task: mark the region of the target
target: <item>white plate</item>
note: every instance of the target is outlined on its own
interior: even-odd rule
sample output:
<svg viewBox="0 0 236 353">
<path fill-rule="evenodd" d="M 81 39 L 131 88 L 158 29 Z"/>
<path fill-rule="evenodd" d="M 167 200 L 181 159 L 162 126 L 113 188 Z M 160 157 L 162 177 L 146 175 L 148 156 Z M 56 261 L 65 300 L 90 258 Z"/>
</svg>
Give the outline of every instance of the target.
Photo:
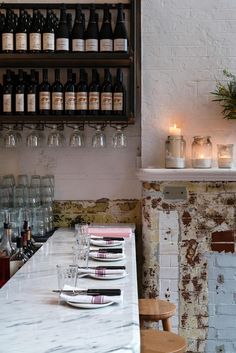
<svg viewBox="0 0 236 353">
<path fill-rule="evenodd" d="M 98 304 L 82 303 L 78 303 L 67 301 L 67 305 L 68 304 L 71 306 L 78 308 L 91 309 L 95 309 L 105 307 L 113 304 L 114 303 L 113 301 L 106 303 L 102 304 Z"/>
<path fill-rule="evenodd" d="M 125 259 L 125 257 L 123 254 L 121 257 L 117 258 L 99 258 L 92 255 L 90 255 L 90 258 L 96 260 L 96 261 L 109 262 L 119 261 Z"/>
<path fill-rule="evenodd" d="M 100 276 L 93 274 L 89 274 L 89 277 L 96 279 L 103 280 L 111 280 L 120 279 L 125 277 L 128 276 L 128 273 L 124 273 L 126 274 L 118 274 L 114 275 L 116 274 L 112 275 Z"/>
<path fill-rule="evenodd" d="M 91 238 L 90 242 L 92 245 L 102 247 L 113 247 L 115 246 L 122 245 L 122 242 L 120 241 L 116 241 L 115 243 L 111 244 L 101 244 L 101 241 L 97 240 L 92 240 Z"/>
</svg>

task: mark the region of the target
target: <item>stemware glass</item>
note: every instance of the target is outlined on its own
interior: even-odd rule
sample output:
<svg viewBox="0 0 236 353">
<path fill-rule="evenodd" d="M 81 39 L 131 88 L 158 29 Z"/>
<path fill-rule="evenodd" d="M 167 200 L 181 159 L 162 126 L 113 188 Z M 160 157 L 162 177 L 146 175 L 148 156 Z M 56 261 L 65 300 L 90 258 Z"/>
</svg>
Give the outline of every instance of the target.
<svg viewBox="0 0 236 353">
<path fill-rule="evenodd" d="M 92 138 L 92 147 L 95 148 L 105 148 L 106 146 L 106 137 L 104 133 L 102 131 L 102 126 L 100 125 L 96 125 L 96 131 Z"/>
<path fill-rule="evenodd" d="M 31 129 L 33 130 L 27 135 L 26 139 L 26 143 L 27 147 L 37 148 L 38 147 L 42 147 L 45 140 L 45 137 L 42 131 L 37 130 L 35 125 L 32 125 Z"/>
<path fill-rule="evenodd" d="M 115 148 L 126 148 L 127 146 L 127 136 L 124 134 L 123 129 L 121 125 L 117 125 L 116 130 L 117 131 L 113 134 L 112 141 L 112 146 Z"/>
<path fill-rule="evenodd" d="M 83 131 L 79 130 L 79 129 L 78 125 L 74 125 L 74 128 L 72 134 L 70 135 L 69 144 L 70 147 L 84 147 L 85 145 L 85 136 Z"/>
<path fill-rule="evenodd" d="M 57 125 L 53 125 L 53 128 L 51 133 L 49 133 L 47 142 L 47 146 L 50 147 L 63 147 L 65 144 L 65 137 L 63 133 L 59 130 L 58 129 Z"/>
<path fill-rule="evenodd" d="M 7 148 L 13 148 L 17 147 L 21 144 L 22 140 L 22 138 L 21 134 L 17 131 L 16 131 L 11 127 L 13 126 L 9 126 L 8 129 L 8 130 L 4 136 L 4 146 Z"/>
</svg>

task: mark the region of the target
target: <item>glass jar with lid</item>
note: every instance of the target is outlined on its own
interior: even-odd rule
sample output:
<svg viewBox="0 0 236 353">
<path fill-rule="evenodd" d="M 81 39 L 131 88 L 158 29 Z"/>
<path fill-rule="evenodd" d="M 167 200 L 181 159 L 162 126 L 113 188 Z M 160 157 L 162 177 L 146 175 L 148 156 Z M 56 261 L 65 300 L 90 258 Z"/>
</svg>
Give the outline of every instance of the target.
<svg viewBox="0 0 236 353">
<path fill-rule="evenodd" d="M 173 136 L 168 136 L 168 137 L 165 144 L 165 167 L 168 168 L 182 169 L 185 168 L 185 159 L 186 143 L 182 136 L 180 135 L 175 135 L 177 136 L 171 135 Z"/>
<path fill-rule="evenodd" d="M 193 168 L 211 168 L 212 166 L 212 148 L 211 137 L 209 136 L 195 136 L 192 145 L 192 164 Z"/>
</svg>

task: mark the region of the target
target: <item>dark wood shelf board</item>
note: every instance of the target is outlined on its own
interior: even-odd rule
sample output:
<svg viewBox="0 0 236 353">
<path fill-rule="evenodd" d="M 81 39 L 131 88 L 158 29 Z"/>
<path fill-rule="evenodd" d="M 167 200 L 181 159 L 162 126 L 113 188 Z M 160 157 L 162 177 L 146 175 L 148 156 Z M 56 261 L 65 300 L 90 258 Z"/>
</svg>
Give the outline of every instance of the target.
<svg viewBox="0 0 236 353">
<path fill-rule="evenodd" d="M 26 9 L 59 9 L 64 5 L 65 5 L 67 9 L 75 9 L 77 4 L 78 3 L 64 3 L 62 2 L 54 3 L 6 3 L 2 2 L 0 5 L 0 8 L 5 9 L 9 8 L 12 9 L 17 9 L 21 8 Z M 80 4 L 82 9 L 89 9 L 91 5 L 92 2 L 87 1 L 89 2 L 87 3 L 82 3 Z M 112 9 L 116 9 L 116 5 L 119 3 L 122 3 L 122 1 L 117 1 L 117 3 L 108 3 L 109 8 Z M 101 9 L 105 8 L 103 3 L 99 4 L 95 4 L 96 9 Z M 130 9 L 130 4 L 128 3 L 123 3 L 123 8 L 126 9 Z"/>
</svg>

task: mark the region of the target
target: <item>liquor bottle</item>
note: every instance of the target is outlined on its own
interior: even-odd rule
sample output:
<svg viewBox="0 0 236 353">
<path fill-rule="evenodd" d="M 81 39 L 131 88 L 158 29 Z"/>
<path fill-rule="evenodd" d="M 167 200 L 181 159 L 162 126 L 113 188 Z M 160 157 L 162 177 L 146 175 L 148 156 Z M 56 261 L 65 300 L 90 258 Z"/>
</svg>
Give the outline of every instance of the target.
<svg viewBox="0 0 236 353">
<path fill-rule="evenodd" d="M 93 3 L 90 8 L 90 16 L 85 37 L 85 51 L 88 52 L 98 52 L 99 48 L 99 40 L 98 42 L 99 36 L 99 32 L 97 18 L 95 10 L 95 6 Z"/>
<path fill-rule="evenodd" d="M 5 53 L 12 53 L 14 50 L 14 26 L 12 18 L 12 14 L 11 10 L 8 9 L 6 13 L 6 16 L 5 25 L 2 32 L 2 51 Z"/>
<path fill-rule="evenodd" d="M 96 69 L 93 69 L 92 72 L 92 81 L 89 87 L 89 114 L 94 115 L 98 115 L 100 112 L 100 93 L 101 89 L 99 81 L 99 75 Z"/>
<path fill-rule="evenodd" d="M 12 80 L 11 71 L 9 70 L 7 70 L 6 77 L 5 81 L 3 85 L 3 114 L 6 115 L 11 115 L 13 112 L 13 84 Z"/>
<path fill-rule="evenodd" d="M 59 69 L 55 69 L 55 81 L 52 86 L 52 114 L 55 115 L 59 115 L 63 114 L 63 110 L 64 106 L 63 101 L 63 86 L 60 81 L 60 71 Z"/>
<path fill-rule="evenodd" d="M 28 258 L 28 259 L 32 257 L 34 253 L 31 249 L 28 248 L 27 241 L 27 233 L 24 229 L 22 232 L 21 230 L 21 234 L 23 245 L 23 252 Z"/>
<path fill-rule="evenodd" d="M 31 239 L 31 228 L 30 228 L 27 220 L 25 220 L 23 224 L 23 229 L 24 231 L 27 235 L 27 247 L 32 254 L 34 254 L 38 249 L 33 243 Z"/>
<path fill-rule="evenodd" d="M 25 12 L 24 10 L 20 10 L 20 15 L 18 21 L 18 26 L 16 27 L 15 34 L 15 48 L 16 52 L 21 53 L 25 53 L 27 50 L 27 29 L 25 23 Z"/>
<path fill-rule="evenodd" d="M 65 8 L 62 8 L 61 10 L 59 26 L 57 31 L 56 34 L 56 51 L 59 52 L 68 52 L 69 50 L 69 33 L 67 25 L 67 19 L 66 12 Z"/>
<path fill-rule="evenodd" d="M 123 8 L 123 4 L 118 4 L 117 7 L 118 8 L 117 19 L 115 28 L 114 33 L 114 52 L 123 52 L 127 53 L 128 49 L 128 37 L 126 28 L 124 22 L 123 17 L 124 19 Z"/>
<path fill-rule="evenodd" d="M 31 115 L 36 115 L 38 111 L 38 83 L 37 85 L 35 70 L 33 69 L 31 69 L 31 78 L 30 83 L 27 88 L 27 113 Z"/>
<path fill-rule="evenodd" d="M 84 69 L 80 69 L 80 80 L 77 86 L 76 92 L 76 108 L 77 114 L 82 115 L 86 115 L 88 112 L 88 92 L 87 75 L 86 71 Z"/>
<path fill-rule="evenodd" d="M 83 15 L 81 11 L 81 7 L 82 6 L 78 5 L 76 7 L 76 15 L 74 24 L 72 32 L 72 52 L 84 52 L 85 48 L 85 42 L 84 38 L 85 32 L 83 20 Z"/>
<path fill-rule="evenodd" d="M 65 114 L 71 115 L 75 114 L 76 106 L 76 98 L 75 85 L 73 81 L 72 73 L 72 69 L 68 69 L 67 72 L 67 81 L 64 87 L 64 94 L 65 110 Z"/>
<path fill-rule="evenodd" d="M 10 226 L 8 222 L 4 222 L 4 227 L 2 240 L 0 244 L 0 288 L 9 280 L 10 276 L 10 257 L 14 254 L 14 250 L 12 246 L 11 239 L 11 230 Z"/>
<path fill-rule="evenodd" d="M 55 32 L 53 24 L 53 15 L 51 10 L 47 10 L 47 15 L 45 23 L 43 30 L 43 51 L 46 52 L 54 52 L 55 50 Z"/>
<path fill-rule="evenodd" d="M 104 81 L 101 88 L 101 113 L 105 115 L 110 115 L 112 114 L 113 106 L 113 89 L 111 73 L 110 73 L 109 69 L 105 68 L 104 71 Z"/>
<path fill-rule="evenodd" d="M 41 50 L 41 39 L 42 41 L 41 34 L 41 18 L 40 13 L 38 10 L 34 10 L 32 24 L 29 31 L 29 48 L 30 52 L 35 53 L 40 52 Z"/>
<path fill-rule="evenodd" d="M 111 15 L 109 11 L 109 8 L 107 4 L 104 5 L 104 10 L 103 21 L 99 36 L 100 40 L 100 52 L 113 52 L 113 33 L 111 25 Z"/>
<path fill-rule="evenodd" d="M 39 86 L 39 114 L 43 115 L 47 115 L 50 114 L 51 110 L 51 87 L 48 81 L 48 69 L 43 69 L 43 80 L 41 84 Z"/>
<path fill-rule="evenodd" d="M 113 113 L 116 115 L 125 115 L 126 111 L 126 92 L 125 88 L 123 84 L 123 74 L 120 68 L 117 69 L 116 81 L 114 85 L 113 102 Z"/>
<path fill-rule="evenodd" d="M 28 257 L 24 254 L 23 249 L 23 241 L 22 237 L 18 236 L 16 239 L 16 250 L 14 254 L 10 257 L 10 276 L 12 276 L 28 261 Z"/>
<path fill-rule="evenodd" d="M 18 82 L 15 88 L 15 113 L 19 115 L 24 115 L 25 111 L 25 89 L 24 78 L 24 74 L 22 69 L 19 69 L 18 80 Z"/>
</svg>

